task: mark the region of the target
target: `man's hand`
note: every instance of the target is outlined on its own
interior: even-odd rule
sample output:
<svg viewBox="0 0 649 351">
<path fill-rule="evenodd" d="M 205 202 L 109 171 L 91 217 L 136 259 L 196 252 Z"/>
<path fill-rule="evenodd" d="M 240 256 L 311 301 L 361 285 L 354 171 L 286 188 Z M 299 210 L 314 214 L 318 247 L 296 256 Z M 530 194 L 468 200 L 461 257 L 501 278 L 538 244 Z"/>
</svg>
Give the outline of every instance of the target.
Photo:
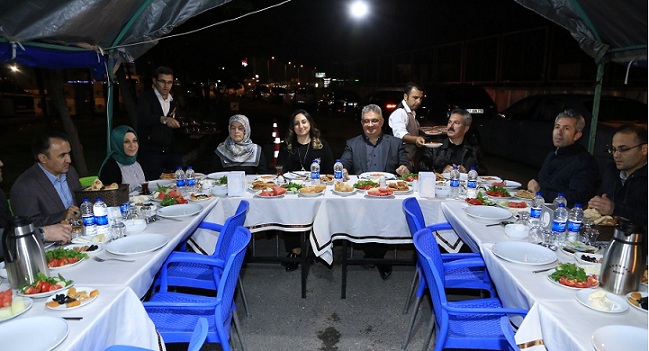
<svg viewBox="0 0 649 351">
<path fill-rule="evenodd" d="M 423 147 L 425 143 L 426 142 L 424 138 L 420 136 L 417 136 L 415 140 L 415 145 L 416 143 L 417 147 Z"/>
<path fill-rule="evenodd" d="M 442 173 L 451 173 L 449 172 L 453 169 L 453 165 L 448 165 L 443 168 Z"/>
<path fill-rule="evenodd" d="M 345 168 L 343 168 L 343 179 L 346 181 L 350 179 L 348 172 L 349 171 Z"/>
<path fill-rule="evenodd" d="M 80 210 L 78 207 L 74 206 L 71 206 L 67 209 L 65 219 L 81 218 L 80 217 Z"/>
<path fill-rule="evenodd" d="M 72 226 L 69 224 L 53 224 L 55 225 L 46 226 L 42 227 L 44 234 L 44 240 L 51 242 L 59 242 L 60 244 L 64 244 L 70 242 L 71 238 L 72 230 Z"/>
<path fill-rule="evenodd" d="M 467 169 L 462 165 L 459 165 L 458 169 L 460 173 L 468 173 Z"/>
<path fill-rule="evenodd" d="M 180 122 L 173 117 L 167 117 L 166 124 L 169 127 L 173 129 L 176 129 L 180 127 Z"/>
<path fill-rule="evenodd" d="M 405 174 L 410 173 L 410 172 L 407 166 L 401 165 L 395 171 L 398 175 L 402 175 Z"/>
<path fill-rule="evenodd" d="M 598 210 L 599 213 L 603 215 L 612 215 L 614 210 L 615 205 L 613 201 L 609 199 L 605 193 L 601 196 L 596 196 L 589 200 L 588 204 L 588 208 L 592 208 Z"/>
<path fill-rule="evenodd" d="M 527 190 L 535 194 L 540 191 L 540 186 L 538 182 L 534 179 L 532 179 L 528 182 L 527 189 Z"/>
</svg>

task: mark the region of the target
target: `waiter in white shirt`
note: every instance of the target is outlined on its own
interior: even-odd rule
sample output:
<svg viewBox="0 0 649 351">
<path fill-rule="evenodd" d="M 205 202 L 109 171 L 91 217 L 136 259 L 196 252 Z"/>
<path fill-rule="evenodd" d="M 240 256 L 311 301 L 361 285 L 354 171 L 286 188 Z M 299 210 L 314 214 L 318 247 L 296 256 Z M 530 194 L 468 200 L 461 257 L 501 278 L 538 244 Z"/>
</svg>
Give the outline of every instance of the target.
<svg viewBox="0 0 649 351">
<path fill-rule="evenodd" d="M 404 87 L 404 99 L 397 108 L 392 113 L 389 118 L 389 125 L 394 136 L 401 139 L 405 143 L 409 161 L 413 164 L 417 147 L 422 147 L 425 143 L 425 139 L 419 135 L 419 124 L 416 118 L 416 111 L 421 104 L 424 94 L 423 89 L 417 84 L 410 82 Z"/>
</svg>

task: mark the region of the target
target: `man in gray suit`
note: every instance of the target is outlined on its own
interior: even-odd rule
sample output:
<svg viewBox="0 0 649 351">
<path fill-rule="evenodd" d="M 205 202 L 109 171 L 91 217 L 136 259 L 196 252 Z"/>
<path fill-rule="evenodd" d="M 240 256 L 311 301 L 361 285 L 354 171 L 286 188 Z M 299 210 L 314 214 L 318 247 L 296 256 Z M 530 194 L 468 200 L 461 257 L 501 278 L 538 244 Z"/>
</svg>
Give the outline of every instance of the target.
<svg viewBox="0 0 649 351">
<path fill-rule="evenodd" d="M 67 137 L 64 133 L 53 130 L 47 130 L 36 136 L 32 144 L 32 153 L 37 162 L 17 178 L 10 190 L 12 207 L 15 215 L 30 218 L 36 226 L 43 226 L 60 223 L 64 219 L 80 218 L 80 210 L 75 204 L 74 191 L 80 190 L 81 186 L 77 172 L 71 165 L 71 148 Z"/>
<path fill-rule="evenodd" d="M 344 174 L 360 174 L 366 172 L 379 172 L 396 173 L 400 175 L 411 172 L 407 153 L 401 139 L 381 133 L 384 121 L 380 107 L 374 104 L 369 104 L 362 109 L 361 123 L 363 128 L 363 134 L 347 140 L 344 152 L 340 160 L 344 167 Z M 365 258 L 382 259 L 387 251 L 385 244 L 364 244 Z M 385 264 L 378 264 L 377 268 L 382 279 L 387 279 L 391 274 L 393 266 Z"/>
</svg>

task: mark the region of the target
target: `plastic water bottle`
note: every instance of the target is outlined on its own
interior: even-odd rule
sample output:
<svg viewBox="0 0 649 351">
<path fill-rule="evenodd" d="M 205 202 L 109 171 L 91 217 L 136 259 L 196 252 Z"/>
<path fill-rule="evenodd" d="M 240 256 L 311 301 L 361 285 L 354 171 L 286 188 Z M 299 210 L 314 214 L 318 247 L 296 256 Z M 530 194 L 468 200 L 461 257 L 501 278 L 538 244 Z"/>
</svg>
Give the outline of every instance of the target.
<svg viewBox="0 0 649 351">
<path fill-rule="evenodd" d="M 96 234 L 105 234 L 107 240 L 109 235 L 109 230 L 108 213 L 107 206 L 105 202 L 103 202 L 102 198 L 98 197 L 95 201 L 93 208 L 96 224 Z"/>
<path fill-rule="evenodd" d="M 334 176 L 334 182 L 342 182 L 343 180 L 343 165 L 340 161 L 340 159 L 337 159 L 335 163 L 333 168 Z"/>
<path fill-rule="evenodd" d="M 567 228 L 568 230 L 567 241 L 574 242 L 578 240 L 582 223 L 584 216 L 584 212 L 580 203 L 576 203 L 574 207 L 570 211 L 568 217 L 568 221 Z"/>
<path fill-rule="evenodd" d="M 176 184 L 178 191 L 183 192 L 185 188 L 186 182 L 186 178 L 185 173 L 180 165 L 178 167 L 175 173 Z"/>
<path fill-rule="evenodd" d="M 477 194 L 477 184 L 478 174 L 474 167 L 471 167 L 470 170 L 467 175 L 467 198 L 476 198 Z"/>
<path fill-rule="evenodd" d="M 195 191 L 196 180 L 195 179 L 195 173 L 192 167 L 193 166 L 187 166 L 187 170 L 185 173 L 185 177 L 186 179 L 185 184 L 188 192 L 190 192 L 190 193 Z"/>
<path fill-rule="evenodd" d="M 543 197 L 541 192 L 537 192 L 533 199 L 532 200 L 530 212 L 530 218 L 532 222 L 536 222 L 538 221 L 540 222 L 542 211 L 543 206 L 545 201 Z"/>
<path fill-rule="evenodd" d="M 556 209 L 558 208 L 558 204 L 561 203 L 563 203 L 565 208 L 566 206 L 567 208 L 567 201 L 563 193 L 558 193 L 557 197 L 553 200 L 553 208 Z"/>
<path fill-rule="evenodd" d="M 84 236 L 91 236 L 96 234 L 96 225 L 95 218 L 93 210 L 93 203 L 89 201 L 89 198 L 84 198 L 80 207 L 81 214 L 84 228 Z"/>
<path fill-rule="evenodd" d="M 557 208 L 554 212 L 552 227 L 552 233 L 554 237 L 557 244 L 561 244 L 565 241 L 565 237 L 566 225 L 568 218 L 568 212 L 565 207 L 565 204 L 559 203 Z"/>
<path fill-rule="evenodd" d="M 450 198 L 454 199 L 458 199 L 459 197 L 460 181 L 460 173 L 457 166 L 453 166 L 453 168 L 450 173 Z"/>
<path fill-rule="evenodd" d="M 314 159 L 310 167 L 310 178 L 312 186 L 318 185 L 320 182 L 320 165 L 317 159 Z"/>
</svg>

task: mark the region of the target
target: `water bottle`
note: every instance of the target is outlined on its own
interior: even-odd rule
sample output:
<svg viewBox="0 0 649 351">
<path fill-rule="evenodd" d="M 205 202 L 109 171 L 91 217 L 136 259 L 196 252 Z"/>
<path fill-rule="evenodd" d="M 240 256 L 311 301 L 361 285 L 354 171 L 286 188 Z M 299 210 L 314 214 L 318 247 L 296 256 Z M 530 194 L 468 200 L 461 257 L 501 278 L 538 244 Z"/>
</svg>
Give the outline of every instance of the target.
<svg viewBox="0 0 649 351">
<path fill-rule="evenodd" d="M 543 206 L 545 201 L 543 197 L 541 192 L 537 192 L 532 201 L 530 212 L 530 218 L 532 222 L 540 222 L 542 211 Z"/>
<path fill-rule="evenodd" d="M 568 220 L 567 228 L 568 230 L 567 241 L 571 242 L 575 242 L 578 240 L 582 223 L 584 216 L 584 212 L 580 203 L 576 203 L 569 213 Z"/>
<path fill-rule="evenodd" d="M 84 228 L 84 236 L 91 236 L 96 234 L 96 225 L 95 218 L 93 210 L 93 203 L 89 201 L 89 198 L 84 198 L 80 207 L 81 214 Z"/>
<path fill-rule="evenodd" d="M 467 198 L 476 198 L 477 194 L 477 184 L 478 174 L 474 167 L 471 167 L 470 170 L 467 175 Z"/>
<path fill-rule="evenodd" d="M 337 159 L 335 163 L 333 168 L 334 174 L 334 182 L 342 182 L 343 180 L 343 165 L 340 161 L 340 159 Z"/>
<path fill-rule="evenodd" d="M 459 197 L 460 181 L 460 173 L 457 166 L 453 166 L 453 168 L 450 173 L 450 198 L 454 199 L 458 199 Z"/>
<path fill-rule="evenodd" d="M 313 186 L 318 185 L 320 182 L 320 165 L 317 159 L 314 159 L 310 167 L 310 178 L 312 185 Z"/>
<path fill-rule="evenodd" d="M 188 192 L 190 192 L 190 193 L 195 191 L 196 180 L 195 179 L 195 173 L 192 167 L 193 166 L 187 166 L 187 170 L 185 173 L 185 177 L 186 179 L 185 184 Z"/>
<path fill-rule="evenodd" d="M 182 195 L 184 193 L 186 182 L 185 180 L 186 178 L 185 174 L 181 166 L 178 166 L 177 171 L 176 169 L 175 176 L 177 189 Z"/>
<path fill-rule="evenodd" d="M 558 204 L 561 203 L 563 203 L 565 208 L 566 206 L 567 208 L 567 201 L 563 193 L 558 193 L 557 197 L 553 200 L 553 208 L 556 209 L 558 208 Z"/>
<path fill-rule="evenodd" d="M 105 238 L 108 238 L 109 234 L 108 212 L 106 203 L 103 201 L 101 197 L 97 197 L 93 206 L 93 210 L 95 218 L 96 224 L 96 233 L 99 235 L 104 233 Z"/>
<path fill-rule="evenodd" d="M 565 241 L 565 237 L 566 225 L 568 218 L 568 212 L 565 207 L 565 204 L 559 203 L 557 208 L 554 212 L 552 227 L 552 233 L 554 237 L 555 242 L 560 245 Z"/>
</svg>

